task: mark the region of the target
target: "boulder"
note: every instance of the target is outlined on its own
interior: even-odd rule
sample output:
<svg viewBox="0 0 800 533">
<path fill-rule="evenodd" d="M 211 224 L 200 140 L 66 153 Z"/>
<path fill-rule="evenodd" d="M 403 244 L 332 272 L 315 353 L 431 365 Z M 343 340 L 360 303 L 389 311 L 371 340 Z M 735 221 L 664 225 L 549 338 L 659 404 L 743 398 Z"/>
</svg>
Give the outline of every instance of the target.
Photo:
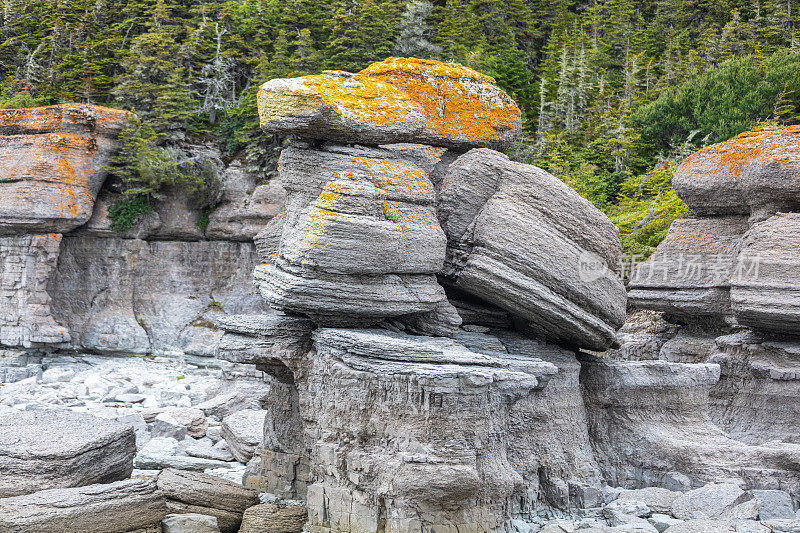
<svg viewBox="0 0 800 533">
<path fill-rule="evenodd" d="M 521 112 L 512 99 L 497 86 L 494 79 L 460 65 L 412 58 L 390 58 L 382 62 L 373 64 L 357 74 L 335 71 L 326 71 L 319 75 L 287 79 L 274 79 L 264 84 L 257 95 L 262 129 L 273 133 L 297 135 L 308 138 L 376 144 L 391 142 L 414 142 L 465 149 L 477 147 L 507 148 L 521 133 Z"/>
<path fill-rule="evenodd" d="M 107 483 L 128 478 L 131 474 L 133 457 L 136 452 L 134 428 L 114 421 L 66 410 L 5 411 L 0 416 L 0 498 L 30 493 L 40 490 L 83 486 L 95 483 Z"/>
<path fill-rule="evenodd" d="M 8 237 L 0 237 L 0 345 L 25 347 L 66 342 L 71 339 L 67 328 L 58 324 L 52 314 L 51 308 L 52 300 L 47 291 L 47 286 L 55 276 L 62 236 L 58 234 L 28 235 Z"/>
<path fill-rule="evenodd" d="M 130 479 L 107 484 L 97 484 L 79 487 L 44 490 L 26 495 L 0 499 L 0 530 L 9 533 L 48 533 L 58 531 L 104 533 L 123 533 L 141 530 L 154 531 L 147 528 L 156 528 L 168 512 L 164 498 L 157 489 L 154 481 Z"/>
<path fill-rule="evenodd" d="M 636 307 L 664 312 L 674 319 L 690 322 L 698 317 L 721 323 L 732 315 L 730 300 L 731 277 L 737 269 L 737 247 L 748 227 L 747 220 L 741 217 L 722 218 L 691 218 L 679 219 L 673 222 L 666 238 L 658 247 L 655 253 L 635 270 L 630 280 L 628 297 Z"/>
<path fill-rule="evenodd" d="M 700 519 L 685 521 L 681 523 L 673 525 L 667 528 L 663 533 L 729 533 L 733 530 L 731 522 Z"/>
<path fill-rule="evenodd" d="M 795 519 L 795 514 L 794 503 L 791 496 L 787 492 L 779 490 L 753 490 L 751 492 L 753 497 L 761 502 L 761 506 L 758 515 L 759 520 L 764 521 L 769 521 L 775 519 Z"/>
<path fill-rule="evenodd" d="M 438 223 L 434 206 L 435 193 L 424 168 L 398 157 L 396 151 L 379 148 L 364 148 L 326 145 L 320 150 L 298 147 L 284 149 L 280 161 L 281 180 L 287 191 L 287 206 L 276 261 L 257 267 L 256 281 L 269 305 L 280 311 L 305 314 L 323 325 L 370 325 L 392 316 L 433 310 L 446 296 L 434 277 L 444 262 L 445 237 Z"/>
<path fill-rule="evenodd" d="M 686 202 L 696 215 L 703 216 L 735 215 L 752 216 L 754 220 L 763 220 L 779 211 L 793 211 L 800 207 L 800 126 L 791 126 L 783 128 L 767 127 L 744 133 L 728 141 L 709 146 L 686 158 L 674 173 L 672 182 L 678 196 Z"/>
<path fill-rule="evenodd" d="M 399 58 L 395 57 L 373 64 L 361 71 L 359 75 L 390 84 L 404 92 L 423 112 L 424 125 L 421 133 L 416 136 L 415 141 L 438 146 L 446 146 L 462 149 L 482 147 L 504 150 L 521 134 L 521 113 L 514 100 L 498 87 L 495 79 L 458 64 L 411 58 Z"/>
<path fill-rule="evenodd" d="M 107 173 L 107 165 L 115 147 L 113 142 L 127 122 L 128 115 L 125 111 L 84 104 L 63 104 L 37 108 L 0 110 L 0 166 L 3 170 L 0 180 L 0 234 L 35 233 L 63 233 L 83 224 L 91 217 L 94 203 Z"/>
<path fill-rule="evenodd" d="M 266 412 L 262 410 L 243 410 L 224 417 L 222 425 L 222 435 L 234 456 L 240 463 L 247 463 L 252 457 L 256 447 L 261 441 L 263 437 L 263 431 Z"/>
<path fill-rule="evenodd" d="M 245 511 L 241 528 L 238 533 L 301 533 L 308 518 L 307 510 L 300 506 L 282 506 L 274 504 L 262 504 L 251 507 Z"/>
<path fill-rule="evenodd" d="M 737 268 L 731 279 L 731 304 L 737 320 L 740 324 L 762 330 L 800 336 L 800 256 L 798 252 L 800 245 L 800 213 L 777 214 L 763 222 L 757 223 L 749 230 L 742 241 Z"/>
<path fill-rule="evenodd" d="M 237 532 L 242 519 L 242 514 L 247 508 L 259 503 L 257 492 L 235 483 L 198 472 L 188 472 L 169 469 L 162 472 L 158 478 L 158 487 L 166 499 L 171 513 L 188 513 L 212 516 L 218 520 L 219 529 L 222 533 Z"/>
<path fill-rule="evenodd" d="M 533 335 L 551 342 L 602 350 L 615 343 L 615 331 L 624 323 L 626 300 L 624 285 L 617 273 L 622 252 L 617 229 L 602 213 L 557 178 L 536 167 L 510 161 L 506 155 L 486 149 L 475 149 L 458 158 L 450 167 L 438 197 L 439 218 L 448 239 L 447 261 L 442 274 L 458 288 L 504 309 L 524 320 Z"/>
<path fill-rule="evenodd" d="M 669 513 L 675 500 L 681 493 L 657 487 L 649 487 L 647 488 L 632 490 L 623 490 L 620 494 L 616 501 L 624 502 L 631 501 L 643 502 L 653 513 Z"/>
<path fill-rule="evenodd" d="M 162 533 L 220 533 L 217 518 L 209 515 L 195 514 L 169 514 L 162 520 L 161 525 Z"/>
</svg>

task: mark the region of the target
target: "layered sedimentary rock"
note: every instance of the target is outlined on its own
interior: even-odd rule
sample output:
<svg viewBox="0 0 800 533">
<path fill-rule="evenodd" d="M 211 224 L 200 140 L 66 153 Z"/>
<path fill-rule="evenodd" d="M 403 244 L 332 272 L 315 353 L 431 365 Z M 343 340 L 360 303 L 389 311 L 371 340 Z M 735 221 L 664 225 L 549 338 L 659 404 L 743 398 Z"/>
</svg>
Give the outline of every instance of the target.
<svg viewBox="0 0 800 533">
<path fill-rule="evenodd" d="M 754 224 L 742 240 L 740 255 L 741 268 L 731 277 L 731 296 L 733 311 L 739 323 L 757 329 L 800 336 L 800 212 L 774 215 L 765 221 Z"/>
<path fill-rule="evenodd" d="M 0 415 L 0 498 L 30 493 L 40 490 L 81 486 L 96 483 L 106 483 L 125 479 L 130 476 L 133 466 L 133 456 L 136 450 L 133 428 L 111 420 L 100 419 L 91 415 L 67 411 L 9 411 Z"/>
<path fill-rule="evenodd" d="M 446 296 L 434 277 L 444 262 L 446 240 L 438 222 L 434 206 L 435 194 L 425 169 L 387 149 L 379 148 L 355 148 L 327 145 L 321 150 L 297 147 L 284 149 L 280 161 L 281 181 L 287 192 L 287 204 L 276 261 L 257 268 L 256 278 L 263 295 L 274 309 L 303 313 L 324 325 L 365 324 L 375 323 L 386 317 L 433 310 Z"/>
<path fill-rule="evenodd" d="M 462 66 L 412 58 L 390 58 L 383 62 L 374 64 L 357 74 L 335 71 L 327 71 L 319 75 L 288 79 L 275 79 L 263 85 L 258 96 L 262 127 L 271 132 L 297 135 L 310 138 L 376 144 L 395 142 L 419 142 L 432 145 L 462 148 L 480 147 L 507 148 L 521 131 L 521 113 L 513 100 L 496 85 L 494 79 Z"/>
<path fill-rule="evenodd" d="M 32 109 L 2 110 L 0 114 L 0 165 L 3 169 L 3 176 L 0 180 L 0 233 L 62 233 L 83 224 L 91 217 L 93 205 L 107 172 L 106 166 L 114 150 L 114 140 L 127 121 L 127 112 L 92 105 L 66 104 Z"/>
<path fill-rule="evenodd" d="M 704 148 L 686 159 L 675 171 L 673 182 L 676 192 L 698 216 L 740 215 L 751 215 L 757 220 L 763 220 L 779 211 L 796 211 L 800 206 L 800 127 L 790 126 L 783 128 L 768 127 L 744 133 L 728 141 Z"/>
<path fill-rule="evenodd" d="M 103 353 L 191 353 L 211 356 L 220 333 L 212 322 L 226 313 L 258 313 L 265 306 L 250 281 L 255 262 L 253 244 L 221 242 L 167 242 L 112 238 L 98 239 L 88 233 L 64 237 L 57 271 L 48 288 L 53 300 L 52 309 L 56 319 L 72 332 L 71 346 Z"/>
<path fill-rule="evenodd" d="M 0 499 L 0 530 L 11 533 L 48 533 L 56 531 L 81 531 L 102 533 L 154 532 L 160 530 L 160 522 L 167 514 L 166 502 L 153 481 L 129 480 L 105 484 L 98 484 L 73 488 L 44 490 L 27 495 Z"/>
<path fill-rule="evenodd" d="M 70 336 L 66 328 L 56 322 L 51 313 L 51 298 L 47 291 L 47 285 L 55 273 L 61 240 L 61 234 L 48 234 L 46 235 L 26 235 L 11 237 L 0 237 L 0 344 L 7 346 L 20 346 L 29 347 L 42 344 L 66 342 L 70 340 Z"/>
<path fill-rule="evenodd" d="M 639 307 L 664 312 L 675 318 L 684 320 L 700 317 L 714 321 L 721 322 L 732 315 L 730 299 L 731 277 L 738 268 L 738 244 L 749 226 L 745 217 L 725 217 L 721 218 L 680 219 L 673 222 L 667 236 L 650 259 L 635 270 L 629 284 L 629 297 L 632 303 Z"/>
<path fill-rule="evenodd" d="M 617 229 L 603 214 L 561 181 L 539 168 L 510 161 L 505 155 L 486 149 L 478 149 L 469 152 L 452 163 L 439 191 L 438 211 L 443 228 L 448 237 L 448 255 L 444 273 L 459 288 L 507 310 L 524 320 L 535 336 L 561 344 L 603 350 L 613 343 L 615 332 L 625 320 L 625 289 L 617 272 L 622 252 Z"/>
<path fill-rule="evenodd" d="M 581 361 L 582 366 L 581 381 L 585 396 L 590 432 L 604 476 L 610 483 L 628 487 L 659 486 L 675 490 L 685 490 L 718 480 L 730 480 L 750 488 L 768 488 L 786 490 L 797 497 L 800 493 L 800 479 L 797 475 L 800 464 L 800 445 L 773 443 L 757 446 L 749 446 L 731 438 L 711 422 L 709 415 L 709 392 L 719 379 L 720 369 L 717 364 L 687 364 L 662 361 L 616 362 L 585 355 Z"/>
</svg>

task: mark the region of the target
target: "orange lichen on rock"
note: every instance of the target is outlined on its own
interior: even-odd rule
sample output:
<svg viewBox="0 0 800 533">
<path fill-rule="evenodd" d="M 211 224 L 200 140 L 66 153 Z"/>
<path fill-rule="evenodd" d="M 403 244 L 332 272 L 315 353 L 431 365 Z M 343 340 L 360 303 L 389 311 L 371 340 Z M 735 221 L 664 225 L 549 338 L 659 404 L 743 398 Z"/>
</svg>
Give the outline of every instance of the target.
<svg viewBox="0 0 800 533">
<path fill-rule="evenodd" d="M 459 148 L 486 147 L 505 149 L 521 132 L 521 112 L 511 97 L 498 87 L 494 79 L 463 66 L 413 58 L 390 58 L 373 65 L 356 74 L 338 71 L 326 71 L 319 75 L 287 79 L 274 79 L 264 84 L 258 94 L 258 105 L 262 127 L 267 131 L 285 134 L 295 134 L 312 138 L 363 142 L 373 144 L 411 141 L 434 145 Z"/>
<path fill-rule="evenodd" d="M 87 221 L 91 215 L 95 200 L 106 174 L 106 166 L 114 148 L 114 140 L 127 120 L 128 114 L 124 111 L 80 104 L 67 104 L 30 109 L 0 110 L 0 193 L 0 233 L 15 233 L 22 231 L 67 231 Z"/>
<path fill-rule="evenodd" d="M 458 64 L 447 64 L 436 61 L 413 58 L 402 58 L 392 57 L 363 69 L 359 74 L 394 85 L 406 93 L 424 112 L 426 120 L 424 135 L 432 144 L 447 143 L 463 143 L 473 146 L 486 146 L 507 145 L 519 134 L 521 127 L 521 111 L 512 98 L 498 87 L 494 78 Z"/>
</svg>

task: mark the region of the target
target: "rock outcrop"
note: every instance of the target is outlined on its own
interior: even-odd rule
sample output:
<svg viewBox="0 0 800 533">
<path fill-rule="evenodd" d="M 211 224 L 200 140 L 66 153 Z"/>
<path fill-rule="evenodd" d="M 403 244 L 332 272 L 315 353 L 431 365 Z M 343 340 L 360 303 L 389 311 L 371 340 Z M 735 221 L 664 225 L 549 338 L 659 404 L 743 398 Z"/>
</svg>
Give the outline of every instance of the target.
<svg viewBox="0 0 800 533">
<path fill-rule="evenodd" d="M 69 411 L 12 411 L 0 412 L 0 498 L 32 493 L 40 490 L 76 487 L 98 483 L 107 483 L 128 478 L 132 472 L 135 450 L 135 435 L 132 427 L 86 414 Z"/>
</svg>

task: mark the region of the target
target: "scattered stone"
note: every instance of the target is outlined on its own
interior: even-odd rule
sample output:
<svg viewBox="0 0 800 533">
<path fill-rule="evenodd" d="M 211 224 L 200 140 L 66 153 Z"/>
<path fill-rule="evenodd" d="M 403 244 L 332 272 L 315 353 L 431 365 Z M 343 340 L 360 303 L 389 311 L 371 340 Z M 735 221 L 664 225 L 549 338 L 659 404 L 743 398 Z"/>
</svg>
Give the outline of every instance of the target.
<svg viewBox="0 0 800 533">
<path fill-rule="evenodd" d="M 794 504 L 791 495 L 784 491 L 778 490 L 753 490 L 750 491 L 754 498 L 761 501 L 761 507 L 759 511 L 758 518 L 763 521 L 767 521 L 775 519 L 791 519 L 795 518 Z"/>
<path fill-rule="evenodd" d="M 658 532 L 662 533 L 670 527 L 679 524 L 683 522 L 682 520 L 674 518 L 668 515 L 664 514 L 655 513 L 650 517 L 648 519 L 649 523 L 655 527 Z"/>
<path fill-rule="evenodd" d="M 696 519 L 698 520 L 690 520 L 677 524 L 673 525 L 666 529 L 664 533 L 731 533 L 732 527 L 730 523 L 710 520 Z"/>
<path fill-rule="evenodd" d="M 680 494 L 680 493 L 657 487 L 649 487 L 644 489 L 632 490 L 622 490 L 619 494 L 617 501 L 622 502 L 640 502 L 644 504 L 654 513 L 669 513 L 675 500 Z"/>
<path fill-rule="evenodd" d="M 246 463 L 252 458 L 256 447 L 263 438 L 266 411 L 260 410 L 243 410 L 225 417 L 222 424 L 222 435 L 234 457 L 241 463 Z"/>
<path fill-rule="evenodd" d="M 685 520 L 704 519 L 714 519 L 722 516 L 750 498 L 746 492 L 734 484 L 727 483 L 709 484 L 703 487 L 682 494 L 673 502 L 671 514 L 677 518 Z"/>
<path fill-rule="evenodd" d="M 52 488 L 74 487 L 96 483 L 105 483 L 129 478 L 133 467 L 132 460 L 136 452 L 134 431 L 132 427 L 117 422 L 67 410 L 38 410 L 34 411 L 7 411 L 0 414 L 0 497 L 14 496 Z"/>
</svg>

